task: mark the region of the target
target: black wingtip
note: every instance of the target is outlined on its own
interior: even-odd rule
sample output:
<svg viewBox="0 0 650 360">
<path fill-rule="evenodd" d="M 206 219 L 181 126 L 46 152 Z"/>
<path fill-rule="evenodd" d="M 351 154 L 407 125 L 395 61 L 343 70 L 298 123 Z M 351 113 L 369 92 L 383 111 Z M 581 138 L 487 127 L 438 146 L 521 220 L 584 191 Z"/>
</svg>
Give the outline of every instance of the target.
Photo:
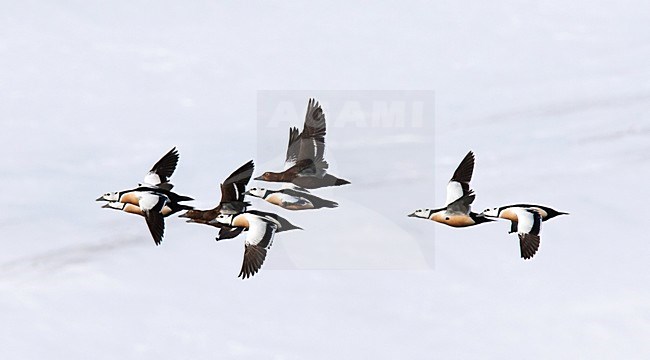
<svg viewBox="0 0 650 360">
<path fill-rule="evenodd" d="M 532 259 L 538 250 L 540 245 L 540 237 L 537 235 L 527 234 L 523 234 L 518 234 L 520 241 L 521 259 L 527 260 Z"/>
<path fill-rule="evenodd" d="M 475 158 L 474 153 L 470 150 L 460 163 L 454 173 L 451 179 L 453 181 L 457 181 L 461 183 L 468 184 L 471 180 L 473 174 L 473 170 L 475 165 Z"/>
<path fill-rule="evenodd" d="M 161 183 L 167 183 L 174 172 L 177 166 L 179 159 L 179 155 L 178 151 L 175 146 L 169 151 L 154 164 L 149 172 L 155 172 L 160 178 Z"/>
<path fill-rule="evenodd" d="M 165 227 L 164 218 L 162 214 L 156 211 L 159 210 L 154 209 L 150 212 L 145 212 L 144 216 L 148 227 L 156 246 L 160 245 L 163 240 L 164 236 Z"/>
<path fill-rule="evenodd" d="M 249 160 L 248 162 L 242 165 L 231 173 L 224 181 L 221 186 L 233 184 L 245 185 L 249 182 L 251 177 L 252 177 L 255 165 L 253 160 Z"/>
<path fill-rule="evenodd" d="M 254 160 L 252 159 L 250 160 L 241 167 L 244 169 L 253 169 L 254 167 Z"/>
<path fill-rule="evenodd" d="M 173 146 L 163 157 L 169 156 L 173 156 L 178 157 L 179 155 L 179 153 L 176 146 Z"/>
<path fill-rule="evenodd" d="M 296 127 L 290 127 L 289 130 L 289 145 L 291 145 L 299 136 L 299 129 Z"/>
</svg>

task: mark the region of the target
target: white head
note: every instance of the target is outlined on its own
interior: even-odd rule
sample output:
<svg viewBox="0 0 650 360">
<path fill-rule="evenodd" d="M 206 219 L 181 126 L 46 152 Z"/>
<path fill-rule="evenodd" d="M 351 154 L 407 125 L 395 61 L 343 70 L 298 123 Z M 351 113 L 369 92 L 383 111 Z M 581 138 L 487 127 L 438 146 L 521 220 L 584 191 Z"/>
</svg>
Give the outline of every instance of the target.
<svg viewBox="0 0 650 360">
<path fill-rule="evenodd" d="M 234 215 L 219 214 L 214 220 L 210 221 L 210 223 L 217 223 L 221 224 L 230 225 L 232 222 Z"/>
<path fill-rule="evenodd" d="M 269 191 L 267 189 L 261 188 L 252 188 L 245 193 L 247 194 L 255 197 L 264 198 L 266 197 Z"/>
<path fill-rule="evenodd" d="M 489 217 L 498 217 L 499 215 L 499 208 L 495 207 L 493 208 L 489 208 L 484 210 L 480 215 L 486 216 Z"/>
<path fill-rule="evenodd" d="M 118 201 L 119 199 L 119 192 L 110 192 L 104 194 L 95 200 L 98 201 Z"/>
<path fill-rule="evenodd" d="M 409 217 L 413 217 L 424 218 L 428 219 L 431 215 L 433 211 L 430 209 L 419 209 L 408 215 Z"/>
</svg>

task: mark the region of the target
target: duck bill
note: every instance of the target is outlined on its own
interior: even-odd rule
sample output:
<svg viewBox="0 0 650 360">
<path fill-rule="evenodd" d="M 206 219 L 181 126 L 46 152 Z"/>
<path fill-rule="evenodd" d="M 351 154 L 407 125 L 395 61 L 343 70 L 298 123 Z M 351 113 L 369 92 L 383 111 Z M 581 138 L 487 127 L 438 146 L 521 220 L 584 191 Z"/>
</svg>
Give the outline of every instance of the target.
<svg viewBox="0 0 650 360">
<path fill-rule="evenodd" d="M 94 201 L 108 201 L 104 199 L 103 196 L 101 196 Z"/>
<path fill-rule="evenodd" d="M 107 203 L 102 206 L 100 207 L 103 208 L 111 208 L 109 204 L 110 203 Z"/>
<path fill-rule="evenodd" d="M 406 215 L 409 217 L 417 217 L 415 213 L 416 212 Z"/>
<path fill-rule="evenodd" d="M 263 176 L 259 176 L 255 178 L 252 180 L 263 181 L 264 181 Z"/>
</svg>

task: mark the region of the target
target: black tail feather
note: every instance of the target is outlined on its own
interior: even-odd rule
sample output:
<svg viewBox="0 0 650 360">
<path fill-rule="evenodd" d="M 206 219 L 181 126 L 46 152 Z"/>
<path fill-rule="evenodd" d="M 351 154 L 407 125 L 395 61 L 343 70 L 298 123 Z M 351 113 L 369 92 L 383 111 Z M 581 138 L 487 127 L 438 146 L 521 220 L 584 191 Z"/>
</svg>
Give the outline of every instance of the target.
<svg viewBox="0 0 650 360">
<path fill-rule="evenodd" d="M 334 185 L 337 186 L 349 184 L 351 183 L 348 181 L 343 179 L 337 178 Z"/>
</svg>

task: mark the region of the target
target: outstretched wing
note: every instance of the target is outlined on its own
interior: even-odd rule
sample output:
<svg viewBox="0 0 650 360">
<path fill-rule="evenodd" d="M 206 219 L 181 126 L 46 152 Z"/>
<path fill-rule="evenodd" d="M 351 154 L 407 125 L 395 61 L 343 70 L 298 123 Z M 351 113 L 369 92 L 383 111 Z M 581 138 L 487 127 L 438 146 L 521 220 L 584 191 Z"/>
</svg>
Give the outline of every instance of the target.
<svg viewBox="0 0 650 360">
<path fill-rule="evenodd" d="M 520 245 L 521 257 L 524 259 L 531 259 L 536 253 L 539 247 L 540 243 L 540 237 L 536 235 L 527 234 L 523 233 L 519 233 L 518 236 L 520 241 Z"/>
<path fill-rule="evenodd" d="M 162 196 L 151 193 L 144 193 L 139 200 L 139 205 L 145 218 L 148 227 L 156 245 L 160 245 L 163 239 L 165 226 L 164 221 L 164 217 L 161 212 L 162 209 L 166 202 L 166 199 Z"/>
<path fill-rule="evenodd" d="M 245 243 L 245 250 L 243 262 L 241 270 L 238 276 L 244 279 L 251 277 L 258 272 L 265 260 L 267 250 L 271 247 L 274 235 L 277 229 L 277 225 L 272 222 L 263 220 L 256 217 L 252 217 L 248 219 L 249 225 L 248 232 Z"/>
<path fill-rule="evenodd" d="M 153 166 L 149 172 L 145 175 L 144 184 L 147 184 L 157 186 L 167 183 L 175 170 L 179 160 L 179 154 L 176 148 L 174 147 L 157 162 Z M 164 187 L 171 191 L 171 183 L 169 186 Z"/>
<path fill-rule="evenodd" d="M 469 151 L 457 168 L 447 186 L 446 197 L 446 206 L 470 192 L 470 183 L 473 173 L 475 158 L 473 152 Z"/>
<path fill-rule="evenodd" d="M 289 138 L 285 162 L 284 169 L 285 170 L 294 166 L 298 158 L 300 149 L 300 134 L 298 128 L 292 126 L 289 130 Z"/>
<path fill-rule="evenodd" d="M 156 245 L 160 245 L 162 241 L 164 234 L 165 225 L 164 224 L 164 218 L 162 214 L 154 211 L 144 212 L 144 217 L 145 215 L 146 222 L 154 241 Z"/>
<path fill-rule="evenodd" d="M 324 158 L 325 146 L 326 124 L 325 117 L 322 109 L 318 102 L 313 99 L 309 99 L 304 125 L 300 137 L 300 150 L 298 156 L 298 160 L 308 159 L 312 160 L 318 169 L 327 169 L 328 165 Z"/>
<path fill-rule="evenodd" d="M 518 219 L 518 223 L 517 230 L 520 243 L 521 257 L 525 259 L 529 259 L 533 257 L 539 248 L 540 242 L 541 223 L 542 219 L 540 213 L 535 210 L 529 209 L 517 209 L 516 212 Z"/>
<path fill-rule="evenodd" d="M 251 160 L 234 171 L 221 185 L 221 193 L 222 191 L 221 203 L 236 202 L 243 202 L 246 186 L 250 180 L 254 170 L 254 165 L 253 160 Z"/>
</svg>

